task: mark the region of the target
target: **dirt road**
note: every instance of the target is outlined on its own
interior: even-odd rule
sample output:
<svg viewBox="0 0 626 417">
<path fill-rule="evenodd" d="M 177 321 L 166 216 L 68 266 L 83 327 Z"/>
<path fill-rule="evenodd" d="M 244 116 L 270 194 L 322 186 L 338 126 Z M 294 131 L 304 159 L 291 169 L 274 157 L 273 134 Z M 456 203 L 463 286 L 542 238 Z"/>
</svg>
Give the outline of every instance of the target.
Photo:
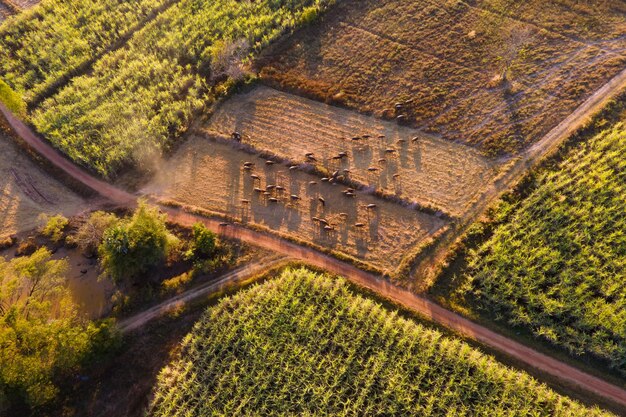
<svg viewBox="0 0 626 417">
<path fill-rule="evenodd" d="M 118 327 L 124 333 L 128 333 L 141 327 L 150 321 L 167 313 L 174 310 L 179 307 L 199 299 L 221 291 L 227 287 L 233 285 L 237 286 L 254 276 L 286 262 L 287 258 L 280 256 L 274 256 L 244 266 L 225 274 L 220 277 L 169 299 L 136 315 L 120 321 Z"/>
<path fill-rule="evenodd" d="M 341 261 L 308 248 L 302 247 L 272 235 L 260 233 L 234 224 L 226 225 L 219 220 L 206 218 L 188 213 L 176 208 L 161 207 L 171 220 L 186 226 L 200 221 L 212 230 L 225 236 L 242 240 L 296 259 L 345 277 L 355 284 L 370 290 L 468 338 L 472 339 L 509 356 L 560 381 L 565 384 L 593 394 L 626 408 L 626 390 L 550 357 L 492 331 L 411 292 L 402 289 L 379 277 L 369 274 Z M 134 204 L 135 196 L 94 178 L 68 161 L 49 145 L 31 132 L 29 128 L 11 114 L 1 103 L 0 110 L 23 140 L 57 167 L 100 194 L 120 204 Z M 574 125 L 590 115 L 595 108 L 604 102 L 603 91 L 595 95 L 595 103 L 588 103 L 579 108 L 566 125 L 560 125 L 560 134 L 565 134 L 574 129 Z M 604 91 L 607 95 L 614 94 L 619 86 L 626 82 L 626 70 L 618 80 Z M 548 140 L 557 144 L 563 140 L 556 134 Z M 493 199 L 499 194 L 493 192 Z"/>
<path fill-rule="evenodd" d="M 554 152 L 589 119 L 626 88 L 626 68 L 584 102 L 571 114 L 541 139 L 518 156 L 512 166 L 499 179 L 489 186 L 481 197 L 465 215 L 463 219 L 443 235 L 431 252 L 414 267 L 412 275 L 414 281 L 433 283 L 434 266 L 438 264 L 438 260 L 444 258 L 452 244 L 464 235 L 467 228 L 480 218 L 488 207 L 504 192 L 512 188 L 529 170 L 538 165 L 541 161 Z"/>
</svg>

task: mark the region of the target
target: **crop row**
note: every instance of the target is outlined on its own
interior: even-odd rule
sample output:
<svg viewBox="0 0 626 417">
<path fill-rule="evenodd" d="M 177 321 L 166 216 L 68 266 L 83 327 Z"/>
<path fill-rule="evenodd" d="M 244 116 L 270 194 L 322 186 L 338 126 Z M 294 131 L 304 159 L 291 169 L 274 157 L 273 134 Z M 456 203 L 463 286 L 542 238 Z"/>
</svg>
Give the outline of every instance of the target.
<svg viewBox="0 0 626 417">
<path fill-rule="evenodd" d="M 496 229 L 493 237 L 470 255 L 468 283 L 462 291 L 468 296 L 475 298 L 484 310 L 512 324 L 529 328 L 536 335 L 577 355 L 590 354 L 609 362 L 611 366 L 626 375 L 626 241 L 626 201 L 623 197 L 626 193 L 626 126 L 618 124 L 576 149 L 557 167 L 541 174 L 532 193 L 516 207 L 501 205 L 500 211 L 516 209 L 511 219 Z"/>
<path fill-rule="evenodd" d="M 88 61 L 93 59 L 122 38 L 158 8 L 166 4 L 168 0 L 47 0 L 31 10 L 23 12 L 0 27 L 0 77 L 16 91 L 24 96 L 25 101 L 30 102 L 47 89 Z"/>
<path fill-rule="evenodd" d="M 132 37 L 127 46 L 105 56 L 95 64 L 90 74 L 76 78 L 56 95 L 45 101 L 32 115 L 32 122 L 50 141 L 76 161 L 94 169 L 104 176 L 109 176 L 124 166 L 144 159 L 147 154 L 158 153 L 188 128 L 193 114 L 218 94 L 211 87 L 236 77 L 233 72 L 241 73 L 241 65 L 246 56 L 305 19 L 309 19 L 329 1 L 301 0 L 281 1 L 277 0 L 249 1 L 223 0 L 183 0 L 161 14 Z"/>
<path fill-rule="evenodd" d="M 181 357 L 161 372 L 149 415 L 158 416 L 249 415 L 446 415 L 602 415 L 599 410 L 586 408 L 555 393 L 526 374 L 509 369 L 461 341 L 450 338 L 392 313 L 373 301 L 353 294 L 344 280 L 321 276 L 301 269 L 285 271 L 280 277 L 221 301 L 216 307 L 210 308 L 184 339 Z"/>
</svg>

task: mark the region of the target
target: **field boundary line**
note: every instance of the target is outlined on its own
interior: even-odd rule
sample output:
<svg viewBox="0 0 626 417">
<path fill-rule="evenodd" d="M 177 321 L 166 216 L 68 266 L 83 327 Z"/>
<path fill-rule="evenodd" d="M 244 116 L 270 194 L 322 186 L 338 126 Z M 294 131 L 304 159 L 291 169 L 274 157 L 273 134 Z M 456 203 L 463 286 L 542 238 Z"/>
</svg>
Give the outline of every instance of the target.
<svg viewBox="0 0 626 417">
<path fill-rule="evenodd" d="M 179 307 L 214 294 L 219 293 L 232 284 L 238 286 L 245 283 L 249 279 L 265 271 L 287 263 L 289 258 L 282 256 L 278 257 L 274 256 L 263 260 L 253 262 L 226 273 L 213 280 L 200 285 L 168 299 L 146 310 L 124 319 L 118 322 L 118 329 L 123 333 L 129 333 L 142 327 L 149 322 L 163 316 Z"/>
<path fill-rule="evenodd" d="M 38 107 L 47 99 L 53 96 L 70 83 L 73 79 L 84 75 L 90 71 L 97 62 L 107 55 L 125 47 L 135 34 L 140 31 L 162 14 L 182 0 L 168 0 L 160 6 L 154 9 L 147 15 L 145 19 L 133 26 L 116 41 L 100 52 L 95 54 L 93 57 L 85 61 L 72 70 L 62 75 L 33 97 L 27 104 L 29 111 Z M 6 2 L 8 0 L 0 0 Z"/>
<path fill-rule="evenodd" d="M 364 271 L 330 256 L 271 235 L 257 232 L 242 226 L 226 223 L 219 219 L 209 218 L 189 213 L 184 210 L 161 206 L 161 210 L 168 216 L 169 221 L 184 226 L 191 226 L 200 221 L 211 230 L 222 236 L 250 243 L 302 261 L 311 265 L 345 277 L 350 281 L 416 313 L 421 316 L 462 336 L 480 343 L 565 384 L 609 401 L 626 409 L 626 390 L 565 363 L 555 358 L 539 352 L 528 346 L 495 332 L 456 313 L 424 297 L 397 286 L 383 278 Z M 1 102 L 0 111 L 17 134 L 36 151 L 66 173 L 103 196 L 121 204 L 132 205 L 136 204 L 136 196 L 95 178 L 70 162 L 50 145 L 39 138 L 22 122 L 14 116 Z M 626 82 L 626 69 L 621 74 L 594 95 L 596 99 L 584 104 L 581 108 L 595 108 L 605 100 L 597 98 L 605 93 L 614 92 Z M 573 127 L 565 121 L 573 119 L 583 119 L 587 114 L 584 110 L 560 123 L 561 130 L 567 131 Z M 542 143 L 555 146 L 547 137 Z"/>
<path fill-rule="evenodd" d="M 411 282 L 416 282 L 416 277 L 428 285 L 432 284 L 436 278 L 437 273 L 436 268 L 439 260 L 443 259 L 454 245 L 461 239 L 469 227 L 482 216 L 489 207 L 505 192 L 526 175 L 533 168 L 556 151 L 561 145 L 587 121 L 604 107 L 606 103 L 617 96 L 620 92 L 626 88 L 626 69 L 624 69 L 595 92 L 568 116 L 539 140 L 513 159 L 514 163 L 507 171 L 486 189 L 462 219 L 451 227 L 434 246 L 432 252 L 412 267 Z"/>
</svg>

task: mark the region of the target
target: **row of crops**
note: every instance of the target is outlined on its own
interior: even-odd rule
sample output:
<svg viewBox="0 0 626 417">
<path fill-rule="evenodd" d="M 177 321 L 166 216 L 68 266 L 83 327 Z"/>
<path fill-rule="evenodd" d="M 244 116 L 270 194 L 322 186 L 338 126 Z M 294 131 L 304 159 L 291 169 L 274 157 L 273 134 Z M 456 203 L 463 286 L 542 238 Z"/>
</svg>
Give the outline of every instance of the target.
<svg viewBox="0 0 626 417">
<path fill-rule="evenodd" d="M 167 0 L 46 0 L 33 9 L 22 13 L 7 23 L 0 27 L 0 77 L 16 91 L 23 94 L 25 102 L 30 102 L 51 86 L 55 85 L 61 79 L 105 51 L 148 17 L 154 11 L 165 4 Z"/>
<path fill-rule="evenodd" d="M 555 393 L 526 374 L 509 369 L 463 342 L 445 336 L 391 312 L 369 299 L 353 294 L 344 280 L 317 275 L 304 269 L 284 271 L 281 276 L 225 299 L 207 311 L 184 341 L 181 357 L 161 372 L 149 415 L 160 416 L 251 415 L 490 415 L 511 415 L 590 416 L 603 414 L 597 409 L 588 409 Z"/>
<path fill-rule="evenodd" d="M 289 29 L 311 19 L 333 0 L 272 0 L 250 1 L 228 0 L 179 0 L 135 32 L 125 46 L 103 55 L 85 75 L 76 77 L 56 94 L 42 102 L 30 115 L 30 122 L 56 146 L 77 162 L 94 169 L 103 176 L 110 176 L 122 167 L 140 162 L 148 155 L 161 152 L 189 127 L 193 115 L 227 88 L 232 78 L 233 57 L 238 57 L 239 62 Z M 104 2 L 55 0 L 45 3 L 29 15 L 2 28 L 4 32 L 2 49 L 9 56 L 1 58 L 0 77 L 29 101 L 56 80 L 107 47 L 145 14 L 159 5 L 158 1 L 138 0 L 123 2 L 108 0 Z M 36 21 L 48 22 L 40 28 Z"/>
<path fill-rule="evenodd" d="M 539 175 L 531 195 L 514 208 L 504 203 L 499 211 L 515 210 L 510 220 L 496 229 L 494 235 L 470 255 L 468 282 L 462 290 L 466 296 L 476 300 L 485 311 L 512 324 L 529 328 L 535 334 L 576 355 L 589 354 L 606 361 L 622 374 L 626 375 L 626 211 L 626 126 L 619 124 L 595 137 L 576 149 L 558 166 Z"/>
</svg>

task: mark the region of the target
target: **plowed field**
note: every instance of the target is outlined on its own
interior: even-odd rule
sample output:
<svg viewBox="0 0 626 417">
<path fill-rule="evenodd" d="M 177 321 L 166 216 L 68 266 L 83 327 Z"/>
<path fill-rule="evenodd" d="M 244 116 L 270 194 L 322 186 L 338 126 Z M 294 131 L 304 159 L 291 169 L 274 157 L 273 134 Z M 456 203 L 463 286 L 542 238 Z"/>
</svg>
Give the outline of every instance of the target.
<svg viewBox="0 0 626 417">
<path fill-rule="evenodd" d="M 269 51 L 259 65 L 263 78 L 270 84 L 297 91 L 321 100 L 338 102 L 361 111 L 391 118 L 403 114 L 409 123 L 451 140 L 477 145 L 487 153 L 516 152 L 537 140 L 574 110 L 586 98 L 622 69 L 626 61 L 626 4 L 621 0 L 537 0 L 527 1 L 493 0 L 443 1 L 435 0 L 349 0 L 341 2 L 317 24 L 310 26 Z M 403 104 L 397 111 L 393 106 Z"/>
<path fill-rule="evenodd" d="M 70 215 L 84 209 L 85 201 L 39 168 L 14 144 L 12 140 L 0 132 L 0 237 L 5 237 L 14 233 L 31 229 L 37 226 L 40 213 L 55 214 L 59 213 Z"/>
<path fill-rule="evenodd" d="M 319 177 L 296 170 L 291 172 L 286 165 L 278 164 L 267 166 L 265 160 L 236 149 L 231 146 L 200 137 L 193 137 L 183 145 L 171 159 L 167 161 L 152 183 L 144 189 L 146 193 L 202 208 L 231 215 L 247 223 L 260 225 L 287 236 L 305 241 L 352 256 L 389 273 L 393 273 L 406 253 L 420 244 L 431 235 L 446 225 L 445 221 L 437 217 L 376 198 L 366 193 L 356 192 L 354 197 L 346 196 L 343 192 L 347 187 L 320 182 Z M 255 163 L 253 171 L 242 170 L 245 161 Z M 326 221 L 333 230 L 326 230 Z M 366 207 L 375 203 L 375 209 Z M 276 190 L 276 186 L 285 188 Z M 268 189 L 268 195 L 262 193 Z"/>
<path fill-rule="evenodd" d="M 237 95 L 223 104 L 212 118 L 206 130 L 228 135 L 235 131 L 242 133 L 242 142 L 253 146 L 257 149 L 270 152 L 293 161 L 306 162 L 305 154 L 313 152 L 314 157 L 308 161 L 330 172 L 349 170 L 346 174 L 350 179 L 424 206 L 434 207 L 452 215 L 461 215 L 472 201 L 496 174 L 495 164 L 470 147 L 440 139 L 397 124 L 278 91 L 267 87 L 259 87 L 248 93 Z M 335 158 L 342 152 L 346 152 L 348 156 L 340 159 Z"/>
</svg>

